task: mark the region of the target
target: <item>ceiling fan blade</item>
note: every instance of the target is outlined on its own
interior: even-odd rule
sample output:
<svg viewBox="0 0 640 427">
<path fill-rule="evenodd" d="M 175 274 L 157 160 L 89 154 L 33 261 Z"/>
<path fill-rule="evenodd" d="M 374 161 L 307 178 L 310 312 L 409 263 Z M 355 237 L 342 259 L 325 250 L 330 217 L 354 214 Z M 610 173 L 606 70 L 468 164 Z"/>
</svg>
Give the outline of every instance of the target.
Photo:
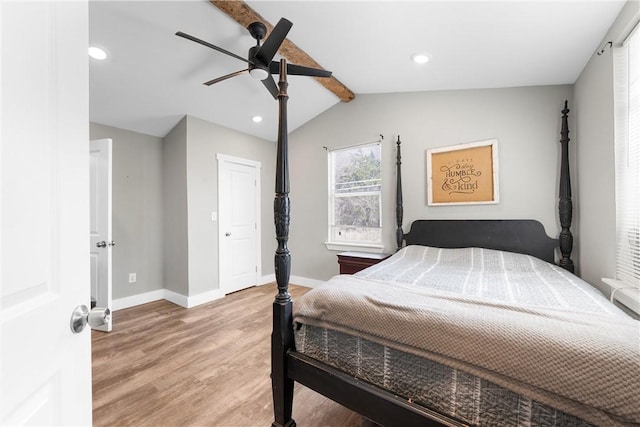
<svg viewBox="0 0 640 427">
<path fill-rule="evenodd" d="M 190 35 L 180 31 L 178 31 L 174 35 L 187 39 L 205 46 L 225 54 L 245 62 L 250 63 L 247 59 L 212 44 Z"/>
<path fill-rule="evenodd" d="M 268 64 L 271 62 L 292 26 L 291 22 L 282 17 L 273 29 L 256 54 L 256 58 L 260 60 L 264 64 Z"/>
<path fill-rule="evenodd" d="M 275 99 L 277 99 L 278 93 L 278 89 L 274 80 L 273 77 L 269 76 L 266 79 L 262 80 L 263 85 L 266 87 L 273 97 Z"/>
<path fill-rule="evenodd" d="M 303 66 L 292 64 L 287 64 L 287 75 L 297 75 L 317 77 L 331 77 L 332 72 L 323 69 L 319 69 Z M 276 61 L 272 61 L 270 65 L 270 74 L 279 74 L 280 63 Z"/>
<path fill-rule="evenodd" d="M 248 71 L 248 69 L 243 69 L 245 70 L 241 70 L 219 77 L 211 80 L 202 84 L 209 86 L 210 86 L 214 84 L 239 75 Z"/>
</svg>

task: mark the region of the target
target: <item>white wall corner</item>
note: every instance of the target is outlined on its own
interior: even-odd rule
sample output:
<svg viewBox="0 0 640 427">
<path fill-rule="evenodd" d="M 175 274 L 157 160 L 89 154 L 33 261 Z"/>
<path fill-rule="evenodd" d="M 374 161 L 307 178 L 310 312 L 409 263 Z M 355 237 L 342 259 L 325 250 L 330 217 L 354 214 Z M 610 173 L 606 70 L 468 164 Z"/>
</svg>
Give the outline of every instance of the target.
<svg viewBox="0 0 640 427">
<path fill-rule="evenodd" d="M 225 295 L 223 291 L 219 289 L 208 291 L 197 295 L 186 297 L 186 305 L 182 305 L 187 308 L 190 308 L 207 303 L 224 297 Z"/>
<path fill-rule="evenodd" d="M 273 273 L 266 275 L 259 278 L 258 281 L 257 286 L 261 286 L 273 283 L 274 281 L 275 283 L 275 274 Z"/>
<path fill-rule="evenodd" d="M 188 297 L 187 297 L 183 295 L 167 289 L 164 289 L 164 299 L 168 301 L 178 305 L 185 308 L 188 308 Z"/>
<path fill-rule="evenodd" d="M 210 302 L 224 297 L 224 293 L 218 289 L 210 291 L 193 296 L 188 297 L 167 289 L 162 289 L 113 300 L 111 310 L 115 311 L 160 300 L 163 299 L 180 306 L 184 308 L 190 308 Z"/>
<path fill-rule="evenodd" d="M 127 297 L 115 299 L 112 300 L 112 305 L 111 310 L 115 311 L 160 300 L 162 299 L 166 299 L 165 296 L 166 289 L 160 289 L 158 290 L 152 291 Z"/>
</svg>

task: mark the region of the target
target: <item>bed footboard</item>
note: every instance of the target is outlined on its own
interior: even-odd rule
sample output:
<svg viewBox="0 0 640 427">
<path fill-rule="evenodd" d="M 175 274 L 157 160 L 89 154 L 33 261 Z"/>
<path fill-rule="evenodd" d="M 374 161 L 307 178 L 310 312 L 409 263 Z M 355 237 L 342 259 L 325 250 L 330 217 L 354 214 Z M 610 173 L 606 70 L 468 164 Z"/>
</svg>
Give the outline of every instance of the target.
<svg viewBox="0 0 640 427">
<path fill-rule="evenodd" d="M 422 427 L 443 426 L 460 427 L 464 425 L 435 412 L 408 401 L 398 396 L 346 374 L 334 368 L 300 353 L 293 351 L 289 353 L 288 364 L 288 376 L 294 380 L 337 402 L 359 414 L 364 414 L 370 420 L 382 426 Z"/>
</svg>

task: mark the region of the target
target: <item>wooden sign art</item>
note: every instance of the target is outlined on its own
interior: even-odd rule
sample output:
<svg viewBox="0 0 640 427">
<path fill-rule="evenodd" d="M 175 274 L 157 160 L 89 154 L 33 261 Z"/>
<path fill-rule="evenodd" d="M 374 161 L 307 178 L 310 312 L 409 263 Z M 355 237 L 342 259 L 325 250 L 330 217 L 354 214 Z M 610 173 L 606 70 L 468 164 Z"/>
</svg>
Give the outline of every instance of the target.
<svg viewBox="0 0 640 427">
<path fill-rule="evenodd" d="M 499 203 L 498 188 L 498 166 L 497 139 L 489 140 L 427 150 L 426 155 L 427 169 L 428 205 L 479 204 Z"/>
</svg>

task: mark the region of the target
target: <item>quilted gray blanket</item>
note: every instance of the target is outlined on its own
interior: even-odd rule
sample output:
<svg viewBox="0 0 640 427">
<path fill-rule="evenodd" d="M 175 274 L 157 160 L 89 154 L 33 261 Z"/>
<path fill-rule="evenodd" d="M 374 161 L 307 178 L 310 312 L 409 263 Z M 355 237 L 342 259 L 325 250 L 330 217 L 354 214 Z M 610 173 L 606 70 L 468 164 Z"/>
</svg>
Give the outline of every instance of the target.
<svg viewBox="0 0 640 427">
<path fill-rule="evenodd" d="M 623 313 L 587 283 L 558 267 L 525 255 L 475 248 L 449 249 L 409 246 L 388 259 L 353 276 L 337 276 L 306 294 L 294 302 L 294 321 L 352 334 L 468 372 L 597 425 L 640 425 L 640 323 Z"/>
</svg>

